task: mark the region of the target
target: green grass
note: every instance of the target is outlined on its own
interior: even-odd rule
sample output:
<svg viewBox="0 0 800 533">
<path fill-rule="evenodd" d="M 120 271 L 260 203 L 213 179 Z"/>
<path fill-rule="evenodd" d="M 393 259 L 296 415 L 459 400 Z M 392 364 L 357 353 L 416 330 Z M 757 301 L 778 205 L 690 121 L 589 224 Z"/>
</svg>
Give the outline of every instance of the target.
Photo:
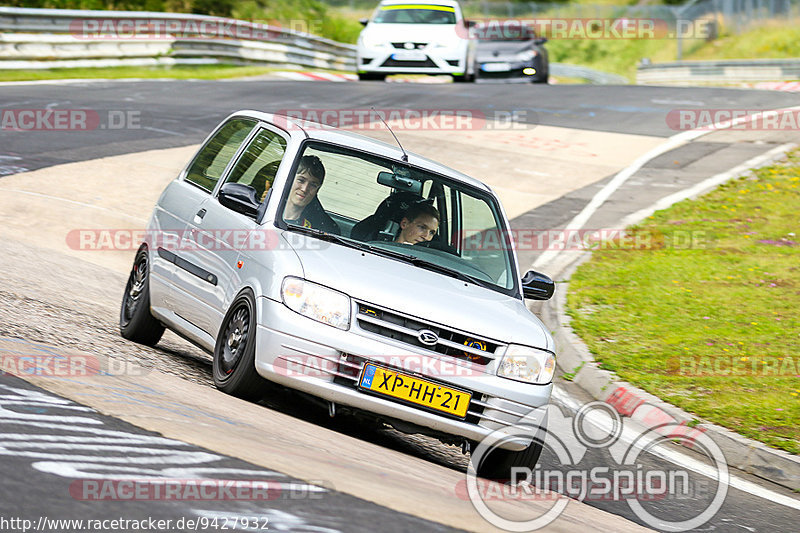
<svg viewBox="0 0 800 533">
<path fill-rule="evenodd" d="M 78 68 L 73 68 L 34 70 L 0 70 L 0 81 L 22 81 L 64 79 L 109 79 L 142 78 L 150 79 L 159 78 L 186 79 L 220 79 L 262 75 L 286 69 L 280 69 L 254 66 L 214 65 L 201 65 L 193 66 L 182 65 L 178 66 L 148 67 Z"/>
<path fill-rule="evenodd" d="M 800 293 L 800 240 L 797 214 L 800 210 L 800 151 L 792 153 L 788 162 L 757 170 L 753 176 L 734 180 L 701 198 L 680 203 L 651 217 L 631 232 L 640 236 L 642 245 L 596 251 L 590 261 L 579 268 L 571 282 L 567 308 L 577 333 L 583 338 L 602 367 L 616 372 L 620 377 L 700 417 L 794 454 L 800 453 Z"/>
<path fill-rule="evenodd" d="M 560 39 L 552 39 L 547 44 L 551 61 L 575 64 L 622 75 L 634 81 L 637 65 L 642 58 L 648 58 L 654 63 L 675 61 L 677 57 L 677 41 L 673 39 Z M 746 59 L 783 58 L 800 57 L 800 21 L 771 22 L 737 35 L 726 35 L 723 30 L 722 36 L 712 41 L 701 39 L 684 39 L 682 60 Z"/>
</svg>

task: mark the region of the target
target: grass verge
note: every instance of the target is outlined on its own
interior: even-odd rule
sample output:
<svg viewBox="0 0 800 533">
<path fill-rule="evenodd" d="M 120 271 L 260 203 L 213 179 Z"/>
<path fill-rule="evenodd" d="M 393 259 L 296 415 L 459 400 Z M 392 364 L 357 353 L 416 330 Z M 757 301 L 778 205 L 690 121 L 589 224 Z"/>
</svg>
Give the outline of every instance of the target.
<svg viewBox="0 0 800 533">
<path fill-rule="evenodd" d="M 182 79 L 222 79 L 262 75 L 286 69 L 252 66 L 218 65 L 177 65 L 175 66 L 129 67 L 84 68 L 37 69 L 33 70 L 0 70 L 0 81 L 25 81 L 71 79 L 117 79 L 132 78 L 155 79 L 159 78 Z"/>
<path fill-rule="evenodd" d="M 800 453 L 800 288 L 800 242 L 797 214 L 800 210 L 800 150 L 796 150 L 785 163 L 756 170 L 752 176 L 731 181 L 699 199 L 684 201 L 656 214 L 630 232 L 639 238 L 639 245 L 596 251 L 590 261 L 581 266 L 572 278 L 567 306 L 576 332 L 584 339 L 599 363 L 630 382 L 690 412 L 746 436 L 795 454 Z"/>
<path fill-rule="evenodd" d="M 677 41 L 673 39 L 589 39 L 561 40 L 553 39 L 547 43 L 551 61 L 580 65 L 625 76 L 634 81 L 637 67 L 642 58 L 649 58 L 653 63 L 672 62 L 677 59 Z M 684 39 L 682 60 L 692 60 L 800 58 L 800 24 L 796 21 L 774 21 L 736 35 L 728 35 L 724 33 L 717 39 L 710 41 L 703 39 Z"/>
</svg>

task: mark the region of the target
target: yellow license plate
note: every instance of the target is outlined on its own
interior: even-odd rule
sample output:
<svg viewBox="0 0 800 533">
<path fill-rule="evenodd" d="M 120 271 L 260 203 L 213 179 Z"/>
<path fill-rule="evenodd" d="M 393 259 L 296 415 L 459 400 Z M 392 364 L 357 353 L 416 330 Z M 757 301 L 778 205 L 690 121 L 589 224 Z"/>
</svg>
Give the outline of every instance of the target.
<svg viewBox="0 0 800 533">
<path fill-rule="evenodd" d="M 409 403 L 464 418 L 466 415 L 471 397 L 471 393 L 455 389 L 372 364 L 366 364 L 358 384 L 361 388 L 378 394 L 388 396 Z"/>
</svg>

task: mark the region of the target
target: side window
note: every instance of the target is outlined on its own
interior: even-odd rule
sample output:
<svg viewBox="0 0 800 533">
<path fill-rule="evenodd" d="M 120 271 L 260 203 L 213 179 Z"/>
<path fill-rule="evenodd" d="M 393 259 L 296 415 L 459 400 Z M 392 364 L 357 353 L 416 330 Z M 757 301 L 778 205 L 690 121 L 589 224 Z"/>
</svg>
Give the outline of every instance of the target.
<svg viewBox="0 0 800 533">
<path fill-rule="evenodd" d="M 241 144 L 255 125 L 255 121 L 244 119 L 232 119 L 217 132 L 200 151 L 187 171 L 186 180 L 210 192 L 212 191 L 227 165 L 238 149 Z"/>
<path fill-rule="evenodd" d="M 228 177 L 227 182 L 241 183 L 252 186 L 256 191 L 256 198 L 263 202 L 264 198 L 271 187 L 281 161 L 286 150 L 287 142 L 281 135 L 263 128 L 256 135 L 242 154 Z"/>
</svg>

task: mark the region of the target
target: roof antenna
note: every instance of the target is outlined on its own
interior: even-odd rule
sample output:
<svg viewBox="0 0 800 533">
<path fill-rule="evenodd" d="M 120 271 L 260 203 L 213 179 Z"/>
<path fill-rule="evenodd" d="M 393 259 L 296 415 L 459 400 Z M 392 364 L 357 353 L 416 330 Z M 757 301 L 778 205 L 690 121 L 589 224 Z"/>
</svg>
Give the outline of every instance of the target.
<svg viewBox="0 0 800 533">
<path fill-rule="evenodd" d="M 383 119 L 379 113 L 375 110 L 374 106 L 371 106 L 371 110 L 375 112 L 378 117 L 381 121 L 387 128 L 392 135 L 395 140 L 403 153 L 401 160 L 407 163 L 408 161 L 408 156 L 398 139 L 386 122 Z"/>
</svg>

